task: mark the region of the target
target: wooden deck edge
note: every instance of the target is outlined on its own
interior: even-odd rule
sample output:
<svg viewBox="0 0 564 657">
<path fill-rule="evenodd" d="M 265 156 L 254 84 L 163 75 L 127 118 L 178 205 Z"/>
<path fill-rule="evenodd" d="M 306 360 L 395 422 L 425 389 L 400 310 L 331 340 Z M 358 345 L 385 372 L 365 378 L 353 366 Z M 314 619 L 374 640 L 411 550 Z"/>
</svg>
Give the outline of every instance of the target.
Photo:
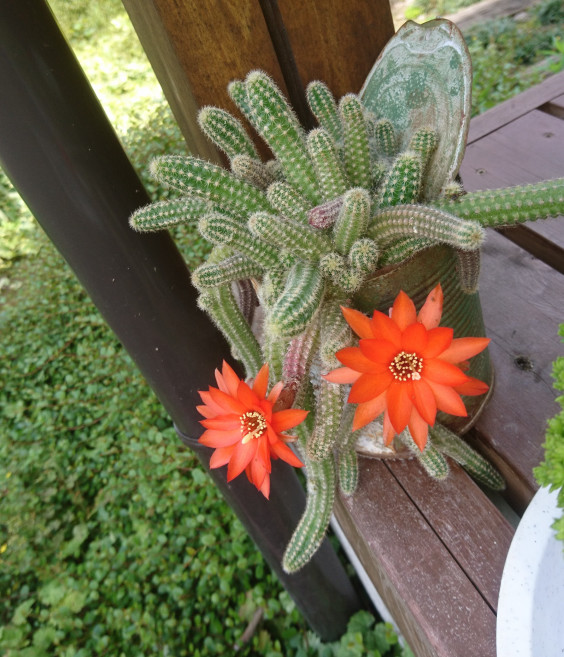
<svg viewBox="0 0 564 657">
<path fill-rule="evenodd" d="M 564 71 L 547 78 L 541 83 L 503 102 L 480 115 L 473 118 L 470 125 L 468 140 L 468 145 L 480 139 L 529 112 L 547 103 L 561 95 L 564 88 Z"/>
</svg>

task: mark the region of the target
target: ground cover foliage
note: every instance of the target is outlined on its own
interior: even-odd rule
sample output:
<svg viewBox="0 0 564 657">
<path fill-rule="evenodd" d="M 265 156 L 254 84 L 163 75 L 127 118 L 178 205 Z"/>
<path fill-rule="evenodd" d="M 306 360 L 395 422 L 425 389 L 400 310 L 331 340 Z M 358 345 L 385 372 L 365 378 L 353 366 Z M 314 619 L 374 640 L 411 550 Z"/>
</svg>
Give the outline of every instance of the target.
<svg viewBox="0 0 564 657">
<path fill-rule="evenodd" d="M 393 631 L 364 612 L 354 618 L 342 640 L 326 645 L 306 629 L 305 623 L 195 458 L 181 447 L 167 416 L 73 276 L 36 225 L 0 171 L 0 332 L 2 339 L 0 370 L 0 599 L 0 654 L 15 657 L 113 655 L 229 655 L 259 607 L 264 618 L 248 643 L 240 646 L 239 655 L 349 657 L 403 654 Z M 119 0 L 52 0 L 53 7 L 132 160 L 153 198 L 165 198 L 168 192 L 156 186 L 146 173 L 152 155 L 184 152 L 182 138 L 138 44 Z M 493 70 L 484 97 L 503 99 L 503 94 L 515 92 L 504 83 L 512 74 L 497 70 L 499 58 L 491 49 L 481 78 Z M 191 267 L 201 261 L 205 247 L 190 231 L 175 234 Z M 469 47 L 485 50 L 500 46 L 503 37 L 475 37 Z"/>
</svg>

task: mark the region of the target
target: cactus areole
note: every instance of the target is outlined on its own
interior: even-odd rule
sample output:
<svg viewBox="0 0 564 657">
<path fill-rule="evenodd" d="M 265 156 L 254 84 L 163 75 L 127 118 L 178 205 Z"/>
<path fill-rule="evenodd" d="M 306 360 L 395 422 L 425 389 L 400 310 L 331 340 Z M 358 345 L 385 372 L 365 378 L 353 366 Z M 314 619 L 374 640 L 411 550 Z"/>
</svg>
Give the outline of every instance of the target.
<svg viewBox="0 0 564 657">
<path fill-rule="evenodd" d="M 193 272 L 193 282 L 200 292 L 199 304 L 211 317 L 231 344 L 233 358 L 243 363 L 248 381 L 240 381 L 227 363 L 216 373 L 217 387 L 201 392 L 204 432 L 200 442 L 214 448 L 210 467 L 226 466 L 229 480 L 244 472 L 259 491 L 269 496 L 271 458 L 280 458 L 295 466 L 307 466 L 307 506 L 282 559 L 283 569 L 292 573 L 307 563 L 324 539 L 336 494 L 353 495 L 358 477 L 357 445 L 367 431 L 381 441 L 381 455 L 406 453 L 420 462 L 430 476 L 440 479 L 449 475 L 445 455 L 455 459 L 479 481 L 497 490 L 505 485 L 498 472 L 453 431 L 467 428 L 483 405 L 491 376 L 478 295 L 479 249 L 487 228 L 564 214 L 564 179 L 521 187 L 466 194 L 456 179 L 468 133 L 471 80 L 470 57 L 455 25 L 439 18 L 421 26 L 407 22 L 384 48 L 360 94 L 348 94 L 337 102 L 324 82 L 310 82 L 305 93 L 319 125 L 307 135 L 281 91 L 262 70 L 229 84 L 231 99 L 274 154 L 273 160 L 262 162 L 242 123 L 223 109 L 205 107 L 198 116 L 202 130 L 230 158 L 230 171 L 194 157 L 162 156 L 150 165 L 155 178 L 180 192 L 178 198 L 142 207 L 131 216 L 131 227 L 143 231 L 159 230 L 183 222 L 193 223 L 213 246 L 209 259 Z M 285 430 L 292 428 L 297 437 L 291 449 Z"/>
</svg>

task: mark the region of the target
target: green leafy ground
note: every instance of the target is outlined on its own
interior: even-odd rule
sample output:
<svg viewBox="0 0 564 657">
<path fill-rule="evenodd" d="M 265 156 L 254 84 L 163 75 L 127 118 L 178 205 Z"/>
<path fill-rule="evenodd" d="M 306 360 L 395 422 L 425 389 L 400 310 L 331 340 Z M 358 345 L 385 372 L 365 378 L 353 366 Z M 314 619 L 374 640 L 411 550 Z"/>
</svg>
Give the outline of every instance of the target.
<svg viewBox="0 0 564 657">
<path fill-rule="evenodd" d="M 0 366 L 0 601 L 0 654 L 10 657 L 74 656 L 201 655 L 230 654 L 258 607 L 263 610 L 263 621 L 240 655 L 350 657 L 402 654 L 393 631 L 364 614 L 354 618 L 347 634 L 336 644 L 324 645 L 306 629 L 305 623 L 193 456 L 182 448 L 163 410 L 73 276 L 44 237 L 5 177 L 0 174 L 0 330 L 3 345 Z M 153 155 L 184 151 L 183 141 L 118 0 L 52 0 L 53 7 L 135 165 L 153 197 L 164 198 L 166 193 L 147 178 L 147 164 Z M 476 54 L 474 64 L 488 91 L 474 91 L 479 105 L 516 91 L 507 81 L 515 74 L 494 67 L 505 60 L 494 49 L 512 36 L 476 37 L 469 44 Z M 179 231 L 177 237 L 191 266 L 202 260 L 204 247 L 192 233 Z M 476 56 L 481 50 L 488 54 L 484 64 Z"/>
</svg>

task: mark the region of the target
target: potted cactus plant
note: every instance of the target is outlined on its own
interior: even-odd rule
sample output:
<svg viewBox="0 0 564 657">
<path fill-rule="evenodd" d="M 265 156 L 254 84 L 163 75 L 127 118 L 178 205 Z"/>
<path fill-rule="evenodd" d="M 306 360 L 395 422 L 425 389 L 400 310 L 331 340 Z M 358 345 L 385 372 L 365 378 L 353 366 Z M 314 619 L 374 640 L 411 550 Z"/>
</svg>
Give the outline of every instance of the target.
<svg viewBox="0 0 564 657">
<path fill-rule="evenodd" d="M 242 364 L 247 380 L 242 380 L 226 362 L 216 373 L 217 386 L 201 392 L 204 433 L 200 441 L 214 449 L 210 467 L 228 466 L 228 479 L 244 473 L 266 497 L 270 486 L 270 458 L 281 458 L 296 466 L 306 465 L 308 496 L 306 509 L 285 553 L 283 567 L 290 573 L 302 567 L 316 551 L 327 529 L 336 494 L 353 495 L 358 477 L 357 450 L 367 450 L 379 457 L 416 457 L 431 476 L 441 479 L 448 475 L 447 455 L 455 459 L 481 482 L 498 490 L 505 484 L 497 471 L 458 436 L 474 421 L 493 383 L 478 295 L 479 249 L 487 228 L 556 215 L 564 211 L 564 180 L 559 180 L 523 187 L 466 194 L 456 177 L 464 153 L 470 113 L 471 65 L 462 36 L 452 23 L 439 19 L 420 26 L 409 22 L 388 43 L 359 94 L 348 94 L 337 102 L 326 85 L 318 80 L 307 85 L 307 99 L 319 125 L 306 134 L 281 91 L 264 71 L 254 71 L 229 85 L 229 94 L 245 118 L 269 146 L 275 158 L 262 162 L 242 123 L 223 108 L 205 107 L 198 116 L 202 129 L 228 157 L 231 171 L 194 157 L 162 156 L 150 165 L 155 178 L 180 192 L 180 197 L 140 208 L 131 218 L 131 227 L 143 231 L 159 230 L 180 222 L 193 222 L 214 247 L 207 261 L 193 272 L 193 282 L 200 291 L 199 304 L 229 339 L 233 357 Z"/>
</svg>

